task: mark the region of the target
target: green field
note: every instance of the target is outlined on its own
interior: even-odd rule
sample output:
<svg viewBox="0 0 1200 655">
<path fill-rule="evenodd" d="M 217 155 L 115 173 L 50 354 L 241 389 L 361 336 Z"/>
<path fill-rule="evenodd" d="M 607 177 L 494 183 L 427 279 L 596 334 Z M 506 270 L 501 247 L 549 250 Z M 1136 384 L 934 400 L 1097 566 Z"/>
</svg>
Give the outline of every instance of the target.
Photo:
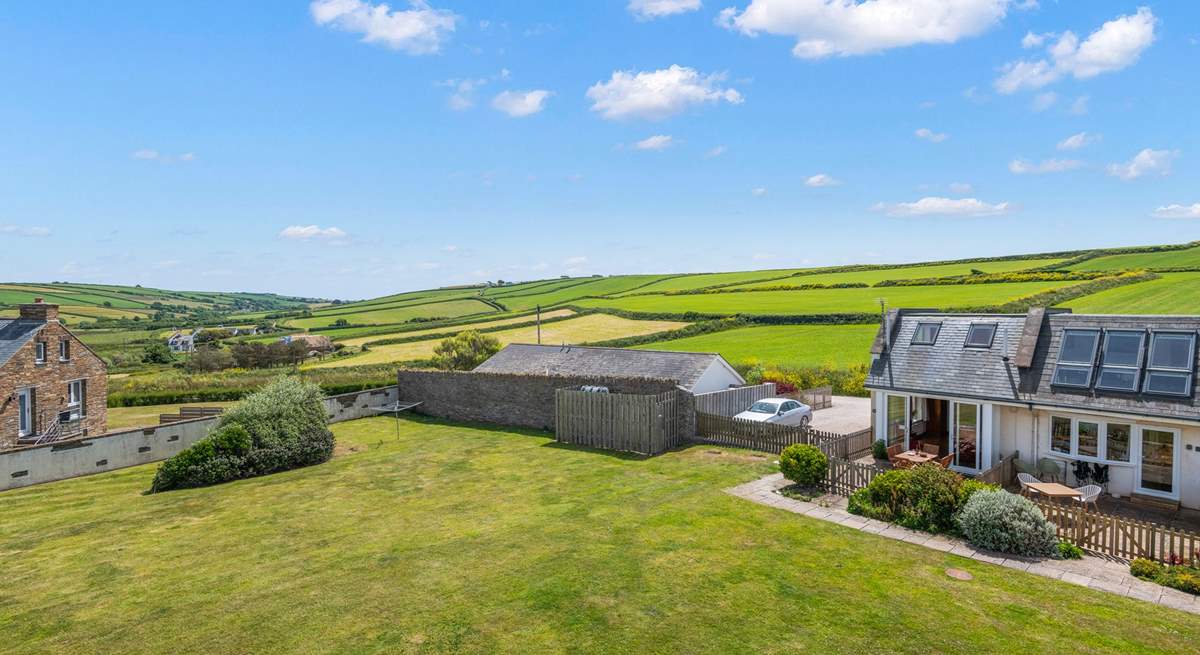
<svg viewBox="0 0 1200 655">
<path fill-rule="evenodd" d="M 113 407 L 107 409 L 107 425 L 109 431 L 113 431 L 136 427 L 154 426 L 159 425 L 159 414 L 178 414 L 180 407 L 227 407 L 233 405 L 237 401 L 208 401 L 206 402 L 182 403 L 128 407 Z"/>
<path fill-rule="evenodd" d="M 676 313 L 693 312 L 721 314 L 818 314 L 879 312 L 879 298 L 884 298 L 891 307 L 949 308 L 1000 304 L 1037 293 L 1071 284 L 1063 282 L 1029 282 L 966 285 L 874 288 L 824 289 L 793 291 L 772 291 L 670 296 L 655 295 L 583 300 L 578 305 L 588 307 L 610 307 L 632 311 Z"/>
<path fill-rule="evenodd" d="M 1194 653 L 1200 634 L 1197 618 L 1174 610 L 837 526 L 735 498 L 722 490 L 769 472 L 772 459 L 703 445 L 645 460 L 557 445 L 546 434 L 401 420 L 376 418 L 334 425 L 339 455 L 324 465 L 202 489 L 143 496 L 155 469 L 150 465 L 6 492 L 0 532 L 5 588 L 0 610 L 1 651 L 26 655 L 74 653 L 626 653 Z M 974 579 L 960 582 L 944 574 L 949 567 L 967 570 Z"/>
<path fill-rule="evenodd" d="M 452 318 L 497 311 L 493 307 L 477 299 L 462 299 L 428 303 L 409 304 L 355 312 L 315 315 L 310 318 L 291 319 L 286 324 L 291 327 L 308 328 L 330 326 L 342 318 L 352 324 L 384 324 L 399 323 L 416 318 L 431 318 L 435 317 Z"/>
<path fill-rule="evenodd" d="M 1104 256 L 1085 260 L 1069 268 L 1076 270 L 1116 270 L 1187 267 L 1192 268 L 1200 268 L 1200 247 L 1158 252 L 1124 254 Z"/>
<path fill-rule="evenodd" d="M 795 367 L 812 367 L 828 365 L 836 369 L 870 362 L 869 348 L 878 329 L 878 325 L 785 325 L 747 327 L 661 342 L 635 347 L 640 349 L 703 352 L 717 352 L 728 361 L 735 364 L 754 362 Z"/>
<path fill-rule="evenodd" d="M 1156 314 L 1200 314 L 1200 273 L 1162 273 L 1159 279 L 1111 289 L 1070 301 L 1065 305 L 1077 313 Z"/>
<path fill-rule="evenodd" d="M 807 269 L 773 269 L 767 270 L 715 273 L 691 274 L 668 277 L 660 281 L 632 291 L 632 293 L 673 291 L 695 289 L 741 282 L 750 282 L 767 279 L 784 277 Z"/>
<path fill-rule="evenodd" d="M 982 271 L 986 273 L 1001 273 L 1025 270 L 1046 266 L 1062 261 L 1061 259 L 1035 259 L 1031 260 L 1015 260 L 922 266 L 910 266 L 893 268 L 843 272 L 834 272 L 807 274 L 770 282 L 741 284 L 731 288 L 749 288 L 785 284 L 791 285 L 857 283 L 874 284 L 881 281 L 920 278 L 957 276 L 968 275 L 974 270 Z"/>
<path fill-rule="evenodd" d="M 323 332 L 347 346 L 356 347 L 368 343 L 393 338 L 407 338 L 433 334 L 442 334 L 455 333 L 468 330 L 479 330 L 513 324 L 535 321 L 536 317 L 531 314 L 507 318 L 469 323 L 456 326 L 449 326 L 384 333 L 377 333 L 366 336 L 343 338 L 338 338 L 333 335 L 338 331 Z M 571 316 L 576 312 L 568 309 L 560 309 L 542 312 L 542 320 Z"/>
<path fill-rule="evenodd" d="M 611 295 L 638 288 L 662 278 L 660 275 L 628 275 L 603 278 L 599 278 L 581 283 L 577 280 L 568 285 L 562 285 L 545 291 L 533 289 L 516 293 L 489 296 L 511 310 L 518 311 L 533 309 L 539 304 L 545 307 L 589 296 Z"/>
</svg>

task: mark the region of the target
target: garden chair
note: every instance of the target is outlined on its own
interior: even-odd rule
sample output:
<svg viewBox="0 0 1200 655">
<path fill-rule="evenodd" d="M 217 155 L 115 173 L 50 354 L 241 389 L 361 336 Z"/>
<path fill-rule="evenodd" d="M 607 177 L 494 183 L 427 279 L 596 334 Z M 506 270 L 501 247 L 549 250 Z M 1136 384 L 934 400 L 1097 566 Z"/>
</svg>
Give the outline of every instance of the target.
<svg viewBox="0 0 1200 655">
<path fill-rule="evenodd" d="M 1032 493 L 1038 493 L 1032 489 L 1027 485 L 1040 482 L 1036 477 L 1029 473 L 1023 472 L 1019 472 L 1017 475 L 1018 482 L 1020 483 L 1022 495 L 1028 496 Z"/>
<path fill-rule="evenodd" d="M 940 453 L 940 448 L 938 444 L 924 443 L 921 448 L 922 452 L 932 455 L 936 457 Z"/>
<path fill-rule="evenodd" d="M 903 448 L 902 444 L 895 444 L 887 447 L 886 451 L 888 460 L 894 465 L 895 465 L 897 461 L 896 456 L 901 453 Z"/>
<path fill-rule="evenodd" d="M 1099 485 L 1091 484 L 1076 489 L 1082 494 L 1077 500 L 1085 509 L 1089 503 L 1094 509 L 1098 508 L 1098 499 L 1103 490 Z"/>
<path fill-rule="evenodd" d="M 1035 475 L 1037 474 L 1037 468 L 1031 464 L 1020 459 L 1014 459 L 1014 467 L 1017 472 Z"/>
<path fill-rule="evenodd" d="M 953 458 L 953 453 L 950 453 L 937 460 L 936 459 L 937 464 L 943 468 L 948 469 L 951 465 Z"/>
<path fill-rule="evenodd" d="M 1051 481 L 1057 481 L 1057 478 L 1063 475 L 1063 471 L 1057 461 L 1049 458 L 1043 458 L 1038 461 L 1037 470 L 1040 474 L 1051 476 Z"/>
</svg>

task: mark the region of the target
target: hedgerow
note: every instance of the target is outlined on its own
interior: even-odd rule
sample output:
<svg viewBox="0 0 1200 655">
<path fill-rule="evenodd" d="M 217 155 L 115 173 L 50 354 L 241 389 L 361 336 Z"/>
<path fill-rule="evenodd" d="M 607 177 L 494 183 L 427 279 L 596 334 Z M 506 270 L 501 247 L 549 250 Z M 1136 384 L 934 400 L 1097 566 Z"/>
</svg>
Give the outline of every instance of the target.
<svg viewBox="0 0 1200 655">
<path fill-rule="evenodd" d="M 942 286 L 1052 281 L 1091 280 L 1111 276 L 1112 272 L 1100 271 L 1046 271 L 1042 272 L 1023 272 L 989 273 L 974 275 L 884 280 L 875 283 L 873 287 L 936 286 Z"/>
</svg>

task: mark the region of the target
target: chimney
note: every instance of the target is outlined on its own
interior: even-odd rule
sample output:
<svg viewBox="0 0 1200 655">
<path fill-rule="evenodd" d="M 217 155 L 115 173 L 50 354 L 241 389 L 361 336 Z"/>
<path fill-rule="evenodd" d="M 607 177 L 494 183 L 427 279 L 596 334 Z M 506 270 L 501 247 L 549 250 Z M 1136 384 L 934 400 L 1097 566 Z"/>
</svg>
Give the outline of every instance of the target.
<svg viewBox="0 0 1200 655">
<path fill-rule="evenodd" d="M 34 303 L 30 304 L 23 304 L 19 305 L 19 315 L 21 319 L 30 320 L 54 322 L 58 322 L 58 304 L 45 304 L 42 298 L 36 298 Z"/>
</svg>

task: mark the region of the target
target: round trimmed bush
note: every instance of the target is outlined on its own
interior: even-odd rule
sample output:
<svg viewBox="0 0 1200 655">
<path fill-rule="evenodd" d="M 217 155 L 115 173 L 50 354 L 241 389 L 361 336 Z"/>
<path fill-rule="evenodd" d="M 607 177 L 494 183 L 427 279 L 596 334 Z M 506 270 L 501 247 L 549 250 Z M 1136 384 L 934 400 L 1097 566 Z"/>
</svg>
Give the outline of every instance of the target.
<svg viewBox="0 0 1200 655">
<path fill-rule="evenodd" d="M 825 477 L 828 467 L 828 458 L 819 448 L 806 444 L 794 444 L 785 448 L 780 455 L 780 469 L 785 477 L 798 485 L 806 487 L 813 487 L 820 483 Z"/>
<path fill-rule="evenodd" d="M 1051 556 L 1056 554 L 1058 541 L 1054 526 L 1045 519 L 1041 511 L 1026 498 L 1000 490 L 980 490 L 972 494 L 957 516 L 957 524 L 962 533 L 972 545 L 995 551 L 1030 556 Z"/>
<path fill-rule="evenodd" d="M 850 512 L 871 518 L 894 522 L 909 528 L 933 532 L 956 532 L 954 517 L 964 501 L 964 494 L 973 493 L 982 487 L 991 488 L 991 486 L 964 480 L 960 475 L 934 464 L 924 464 L 910 469 L 894 469 L 876 476 L 868 486 L 858 490 L 851 495 L 848 508 Z"/>
<path fill-rule="evenodd" d="M 872 443 L 872 453 L 874 458 L 878 460 L 883 460 L 887 459 L 887 444 L 882 440 L 877 440 Z"/>
</svg>

